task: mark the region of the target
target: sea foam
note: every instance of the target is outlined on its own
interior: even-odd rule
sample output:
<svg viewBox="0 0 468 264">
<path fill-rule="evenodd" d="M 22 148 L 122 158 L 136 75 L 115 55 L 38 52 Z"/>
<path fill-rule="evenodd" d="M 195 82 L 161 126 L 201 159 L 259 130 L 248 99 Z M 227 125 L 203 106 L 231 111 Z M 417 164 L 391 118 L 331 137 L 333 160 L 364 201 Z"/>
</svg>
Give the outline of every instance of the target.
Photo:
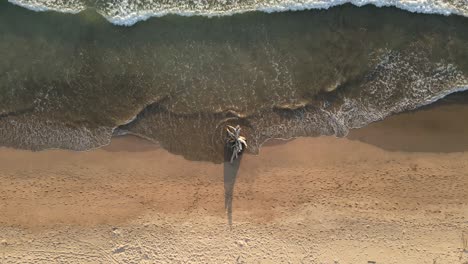
<svg viewBox="0 0 468 264">
<path fill-rule="evenodd" d="M 36 11 L 54 11 L 70 13 L 77 13 L 87 8 L 94 8 L 110 22 L 116 25 L 127 26 L 131 26 L 140 21 L 144 21 L 152 17 L 161 17 L 167 15 L 194 16 L 204 16 L 209 17 L 226 16 L 248 12 L 258 11 L 269 13 L 275 12 L 296 11 L 315 9 L 327 9 L 332 7 L 349 3 L 358 6 L 370 4 L 380 7 L 391 6 L 412 12 L 418 13 L 468 16 L 468 0 L 349 0 L 284 0 L 270 1 L 266 0 L 256 1 L 229 1 L 225 0 L 207 1 L 177 1 L 161 3 L 156 0 L 137 0 L 129 2 L 128 0 L 110 0 L 99 6 L 87 6 L 84 1 L 76 0 L 64 1 L 66 0 L 7 0 L 11 3 Z"/>
</svg>

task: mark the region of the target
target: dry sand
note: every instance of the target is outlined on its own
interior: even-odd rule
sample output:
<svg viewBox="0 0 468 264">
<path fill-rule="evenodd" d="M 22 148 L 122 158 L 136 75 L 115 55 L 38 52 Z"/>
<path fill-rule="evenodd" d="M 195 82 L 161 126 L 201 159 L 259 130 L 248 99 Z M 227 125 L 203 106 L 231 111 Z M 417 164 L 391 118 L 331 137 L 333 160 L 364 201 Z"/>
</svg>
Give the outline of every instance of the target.
<svg viewBox="0 0 468 264">
<path fill-rule="evenodd" d="M 133 137 L 115 138 L 111 145 L 101 149 L 81 153 L 57 150 L 34 152 L 0 148 L 0 263 L 289 263 L 468 263 L 468 126 L 465 122 L 468 106 L 444 105 L 438 107 L 400 115 L 351 133 L 348 140 L 329 137 L 296 139 L 283 144 L 273 142 L 262 148 L 259 156 L 245 155 L 238 165 L 188 161 L 148 142 Z"/>
</svg>

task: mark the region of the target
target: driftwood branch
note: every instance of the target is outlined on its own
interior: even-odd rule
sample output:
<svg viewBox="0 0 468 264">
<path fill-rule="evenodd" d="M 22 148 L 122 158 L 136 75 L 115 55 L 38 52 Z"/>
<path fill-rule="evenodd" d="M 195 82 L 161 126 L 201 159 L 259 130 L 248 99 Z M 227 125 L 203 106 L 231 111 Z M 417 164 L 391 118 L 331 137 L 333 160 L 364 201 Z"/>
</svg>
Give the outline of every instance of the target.
<svg viewBox="0 0 468 264">
<path fill-rule="evenodd" d="M 228 136 L 227 143 L 230 147 L 232 151 L 232 153 L 230 161 L 231 163 L 236 159 L 237 159 L 240 153 L 246 148 L 247 148 L 246 138 L 240 135 L 241 128 L 238 124 L 236 127 L 230 126 L 228 125 L 226 129 Z"/>
</svg>

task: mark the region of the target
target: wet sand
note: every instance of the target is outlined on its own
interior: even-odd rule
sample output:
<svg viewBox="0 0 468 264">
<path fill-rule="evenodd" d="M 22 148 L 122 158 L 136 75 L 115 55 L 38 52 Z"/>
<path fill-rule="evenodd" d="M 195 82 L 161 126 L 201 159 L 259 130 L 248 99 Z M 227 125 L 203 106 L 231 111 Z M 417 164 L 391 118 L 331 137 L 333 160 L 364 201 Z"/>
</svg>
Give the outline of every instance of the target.
<svg viewBox="0 0 468 264">
<path fill-rule="evenodd" d="M 286 142 L 273 141 L 266 144 L 258 156 L 246 155 L 235 165 L 188 161 L 146 141 L 133 137 L 118 137 L 106 148 L 85 152 L 74 152 L 58 150 L 35 152 L 0 148 L 0 263 L 165 263 L 169 262 L 246 263 L 468 263 L 468 124 L 464 120 L 468 113 L 468 105 L 443 104 L 414 112 L 401 114 L 351 133 L 348 138 L 340 139 L 331 137 L 301 138 Z"/>
<path fill-rule="evenodd" d="M 389 117 L 385 121 L 374 123 L 364 128 L 351 131 L 347 138 L 371 144 L 383 149 L 393 151 L 418 152 L 442 152 L 447 153 L 468 151 L 468 122 L 465 121 L 468 115 L 467 105 L 450 104 L 436 107 L 430 107 L 420 110 Z"/>
</svg>

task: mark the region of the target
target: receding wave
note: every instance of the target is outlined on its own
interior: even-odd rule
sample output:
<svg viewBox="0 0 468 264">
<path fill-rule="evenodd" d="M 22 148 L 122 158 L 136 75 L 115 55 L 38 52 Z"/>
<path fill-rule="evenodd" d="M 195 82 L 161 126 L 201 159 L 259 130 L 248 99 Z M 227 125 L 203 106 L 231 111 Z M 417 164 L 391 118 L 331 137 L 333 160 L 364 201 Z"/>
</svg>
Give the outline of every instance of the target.
<svg viewBox="0 0 468 264">
<path fill-rule="evenodd" d="M 223 132 L 226 125 L 242 124 L 249 139 L 249 152 L 258 153 L 260 146 L 270 138 L 292 138 L 302 136 L 318 136 L 323 135 L 343 137 L 347 135 L 350 129 L 360 128 L 393 114 L 415 109 L 432 103 L 452 93 L 468 90 L 468 78 L 452 64 L 438 63 L 432 64 L 422 56 L 411 56 L 394 51 L 384 50 L 379 56 L 379 62 L 367 72 L 362 81 L 354 87 L 345 84 L 332 91 L 323 91 L 306 103 L 276 106 L 262 110 L 248 116 L 237 115 L 230 112 L 206 114 L 178 114 L 169 112 L 159 103 L 154 103 L 143 110 L 133 121 L 117 128 L 119 134 L 128 133 L 159 142 L 171 151 L 193 159 L 204 157 L 214 161 L 222 161 L 220 153 L 223 145 Z M 178 138 L 177 142 L 171 139 Z"/>
<path fill-rule="evenodd" d="M 260 13 L 214 18 L 170 16 L 151 20 L 134 27 L 116 27 L 109 23 L 96 22 L 93 16 L 33 12 L 4 2 L 0 2 L 0 134 L 0 145 L 35 150 L 54 148 L 85 150 L 107 145 L 113 135 L 131 133 L 157 142 L 170 151 L 195 160 L 223 161 L 224 127 L 228 124 L 241 124 L 249 143 L 249 152 L 256 153 L 264 141 L 270 138 L 329 135 L 344 136 L 351 129 L 361 127 L 390 115 L 429 104 L 449 94 L 468 88 L 468 18 L 458 16 L 419 15 L 392 8 L 341 6 L 324 11 L 316 10 L 268 14 Z"/>
<path fill-rule="evenodd" d="M 130 26 L 140 21 L 145 20 L 151 17 L 159 17 L 171 14 L 186 16 L 222 16 L 242 13 L 254 11 L 271 12 L 293 11 L 313 9 L 327 9 L 334 6 L 350 3 L 358 6 L 362 6 L 368 4 L 372 4 L 378 7 L 391 6 L 413 12 L 433 14 L 441 14 L 445 15 L 454 14 L 464 16 L 468 16 L 468 0 L 168 0 L 103 0 L 97 1 L 75 0 L 7 0 L 10 2 L 32 10 L 41 11 L 50 10 L 64 12 L 77 13 L 86 9 L 91 8 L 95 9 L 109 21 L 114 24 Z"/>
</svg>

